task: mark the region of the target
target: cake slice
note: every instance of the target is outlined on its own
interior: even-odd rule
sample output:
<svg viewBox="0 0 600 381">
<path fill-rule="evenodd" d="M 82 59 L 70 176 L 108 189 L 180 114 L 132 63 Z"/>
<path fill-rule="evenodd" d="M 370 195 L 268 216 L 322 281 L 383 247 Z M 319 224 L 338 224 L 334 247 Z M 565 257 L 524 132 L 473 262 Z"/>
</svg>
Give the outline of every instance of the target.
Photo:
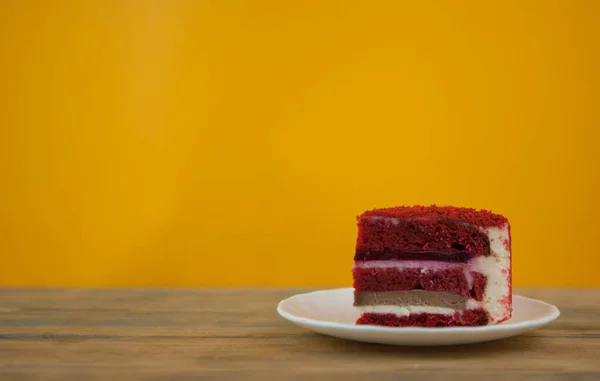
<svg viewBox="0 0 600 381">
<path fill-rule="evenodd" d="M 370 210 L 358 217 L 358 235 L 353 269 L 354 291 L 354 305 L 362 311 L 356 323 L 387 326 L 419 326 L 428 327 L 451 326 L 470 326 L 496 324 L 509 319 L 512 313 L 511 252 L 510 226 L 506 218 L 488 211 L 465 208 L 429 206 L 413 206 Z"/>
</svg>

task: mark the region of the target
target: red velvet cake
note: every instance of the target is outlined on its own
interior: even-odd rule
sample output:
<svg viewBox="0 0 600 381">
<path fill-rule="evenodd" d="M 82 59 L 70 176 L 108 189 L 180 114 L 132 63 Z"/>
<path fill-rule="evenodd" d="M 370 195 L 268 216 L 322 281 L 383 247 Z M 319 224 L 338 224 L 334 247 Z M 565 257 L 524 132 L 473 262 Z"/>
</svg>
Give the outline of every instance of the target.
<svg viewBox="0 0 600 381">
<path fill-rule="evenodd" d="M 358 219 L 358 236 L 353 268 L 354 288 L 354 304 L 362 313 L 356 324 L 437 327 L 444 326 L 468 326 L 496 324 L 511 318 L 512 309 L 510 226 L 506 218 L 488 211 L 465 208 L 429 206 L 415 206 L 378 209 L 365 212 Z"/>
</svg>

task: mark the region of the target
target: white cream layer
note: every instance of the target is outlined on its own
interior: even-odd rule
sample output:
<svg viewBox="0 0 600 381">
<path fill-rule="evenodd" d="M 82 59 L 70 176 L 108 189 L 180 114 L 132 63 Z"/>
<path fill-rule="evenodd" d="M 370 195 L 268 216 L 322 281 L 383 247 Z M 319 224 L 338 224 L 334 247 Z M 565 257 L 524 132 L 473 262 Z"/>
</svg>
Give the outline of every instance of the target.
<svg viewBox="0 0 600 381">
<path fill-rule="evenodd" d="M 357 306 L 356 308 L 363 313 L 371 313 L 394 314 L 398 316 L 406 316 L 412 314 L 426 313 L 435 314 L 443 314 L 452 315 L 457 312 L 461 312 L 464 311 L 451 308 L 428 306 L 418 306 L 412 305 L 404 306 L 382 305 L 373 305 L 371 306 Z M 481 308 L 481 303 L 469 298 L 465 309 L 474 309 Z"/>
<path fill-rule="evenodd" d="M 379 305 L 374 305 L 372 306 L 363 306 L 355 307 L 363 313 L 373 313 L 390 314 L 394 314 L 398 316 L 406 316 L 412 314 L 426 313 L 433 314 L 440 314 L 453 315 L 457 310 L 450 308 L 437 307 L 429 306 L 401 306 Z"/>
<path fill-rule="evenodd" d="M 484 296 L 482 303 L 483 308 L 487 311 L 490 317 L 491 323 L 504 320 L 510 316 L 511 311 L 507 309 L 505 302 L 508 298 L 510 294 L 510 285 L 511 259 L 509 225 L 507 222 L 502 228 L 481 228 L 480 230 L 487 234 L 490 242 L 490 256 L 481 256 L 474 258 L 468 263 L 473 271 L 479 272 L 488 278 Z"/>
</svg>

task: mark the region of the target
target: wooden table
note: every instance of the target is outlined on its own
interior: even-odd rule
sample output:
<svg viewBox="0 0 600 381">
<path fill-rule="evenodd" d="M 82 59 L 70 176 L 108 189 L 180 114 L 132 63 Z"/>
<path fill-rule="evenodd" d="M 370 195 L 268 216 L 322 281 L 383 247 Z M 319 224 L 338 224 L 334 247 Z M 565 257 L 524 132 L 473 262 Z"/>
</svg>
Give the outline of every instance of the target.
<svg viewBox="0 0 600 381">
<path fill-rule="evenodd" d="M 600 380 L 600 289 L 519 289 L 518 293 L 548 301 L 561 308 L 562 316 L 547 327 L 529 334 L 500 341 L 464 346 L 428 348 L 395 347 L 354 342 L 318 335 L 296 327 L 280 318 L 274 310 L 278 301 L 303 290 L 283 289 L 0 289 L 0 380 L 98 380 L 107 381 L 130 380 L 306 380 L 310 378 L 333 381 L 374 380 L 472 380 L 483 381 L 527 379 L 534 380 Z"/>
</svg>

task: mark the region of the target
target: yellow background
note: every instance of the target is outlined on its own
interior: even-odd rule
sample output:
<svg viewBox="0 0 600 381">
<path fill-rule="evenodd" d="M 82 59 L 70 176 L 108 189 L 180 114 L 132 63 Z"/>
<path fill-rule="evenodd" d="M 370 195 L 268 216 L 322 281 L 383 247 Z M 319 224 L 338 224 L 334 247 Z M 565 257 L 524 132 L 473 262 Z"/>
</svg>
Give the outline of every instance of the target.
<svg viewBox="0 0 600 381">
<path fill-rule="evenodd" d="M 448 204 L 492 209 L 509 217 L 513 227 L 514 282 L 518 285 L 599 286 L 600 187 L 599 1 L 305 1 L 86 1 L 0 1 L 0 285 L 348 285 L 356 231 L 355 217 L 365 209 L 402 204 Z"/>
</svg>

